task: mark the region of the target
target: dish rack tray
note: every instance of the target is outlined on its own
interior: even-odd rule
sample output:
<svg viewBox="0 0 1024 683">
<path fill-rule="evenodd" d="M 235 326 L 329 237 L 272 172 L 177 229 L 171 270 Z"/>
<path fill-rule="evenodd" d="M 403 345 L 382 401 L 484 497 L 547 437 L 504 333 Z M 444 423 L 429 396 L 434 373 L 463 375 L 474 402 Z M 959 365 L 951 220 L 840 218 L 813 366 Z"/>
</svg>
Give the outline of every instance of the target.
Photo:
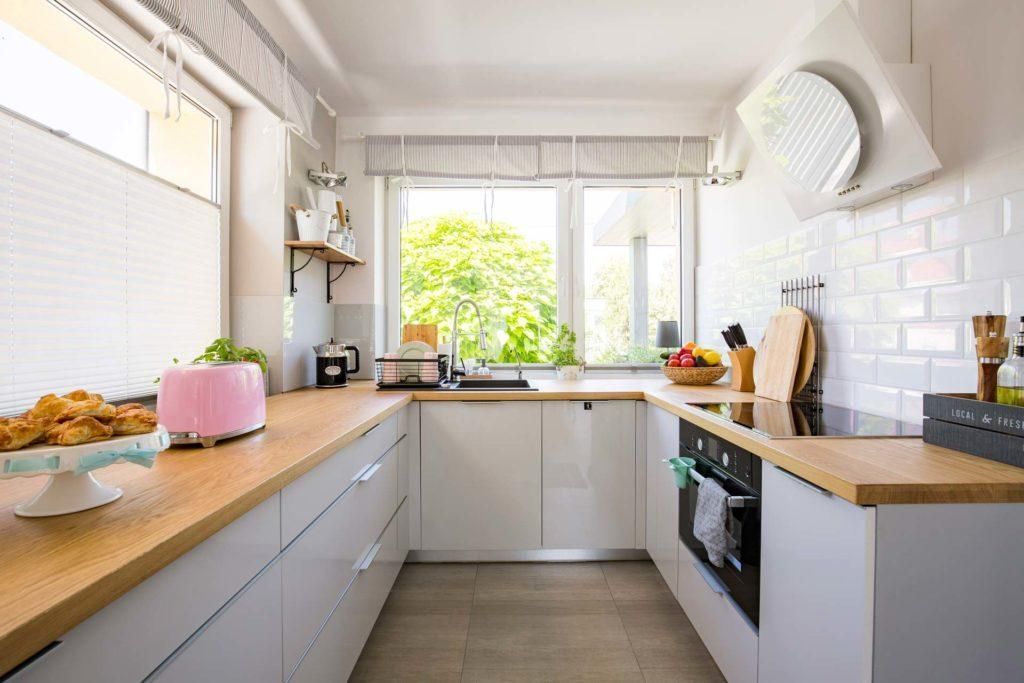
<svg viewBox="0 0 1024 683">
<path fill-rule="evenodd" d="M 440 355 L 435 359 L 375 358 L 375 369 L 378 389 L 412 389 L 435 388 L 439 387 L 444 383 L 448 368 L 448 355 Z"/>
</svg>

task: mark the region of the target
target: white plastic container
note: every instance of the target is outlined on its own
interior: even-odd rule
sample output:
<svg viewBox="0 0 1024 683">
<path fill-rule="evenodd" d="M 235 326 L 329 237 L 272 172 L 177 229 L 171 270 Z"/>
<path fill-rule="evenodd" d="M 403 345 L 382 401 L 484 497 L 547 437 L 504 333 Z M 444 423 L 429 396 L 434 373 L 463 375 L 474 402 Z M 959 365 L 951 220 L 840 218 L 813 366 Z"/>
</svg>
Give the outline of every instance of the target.
<svg viewBox="0 0 1024 683">
<path fill-rule="evenodd" d="M 331 224 L 332 214 L 323 211 L 303 209 L 294 205 L 290 207 L 295 216 L 300 241 L 307 241 L 326 242 Z"/>
</svg>

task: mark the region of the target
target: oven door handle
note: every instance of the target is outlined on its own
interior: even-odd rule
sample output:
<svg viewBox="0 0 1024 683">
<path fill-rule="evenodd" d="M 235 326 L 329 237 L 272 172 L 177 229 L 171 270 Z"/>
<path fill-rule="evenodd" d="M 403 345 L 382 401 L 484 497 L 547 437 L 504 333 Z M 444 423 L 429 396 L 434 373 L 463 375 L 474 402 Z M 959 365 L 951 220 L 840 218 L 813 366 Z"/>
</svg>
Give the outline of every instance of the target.
<svg viewBox="0 0 1024 683">
<path fill-rule="evenodd" d="M 729 594 L 729 589 L 721 581 L 705 562 L 699 560 L 693 563 L 694 567 L 714 593 L 721 595 Z"/>
<path fill-rule="evenodd" d="M 759 497 L 753 496 L 730 496 L 726 499 L 727 507 L 732 508 L 753 508 L 759 506 Z M 694 468 L 688 469 L 688 476 L 693 482 L 699 486 L 704 481 L 706 477 L 702 475 Z M 668 460 L 662 460 L 662 462 L 668 463 Z"/>
</svg>

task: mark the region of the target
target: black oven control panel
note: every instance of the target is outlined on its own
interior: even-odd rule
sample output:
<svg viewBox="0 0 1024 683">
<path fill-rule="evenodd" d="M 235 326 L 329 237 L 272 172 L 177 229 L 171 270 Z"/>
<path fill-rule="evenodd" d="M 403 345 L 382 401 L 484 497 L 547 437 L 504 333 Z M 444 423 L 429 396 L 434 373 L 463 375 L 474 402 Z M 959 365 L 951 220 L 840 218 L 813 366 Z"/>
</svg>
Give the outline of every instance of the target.
<svg viewBox="0 0 1024 683">
<path fill-rule="evenodd" d="M 761 486 L 761 462 L 759 458 L 748 451 L 685 420 L 680 419 L 680 445 L 682 450 L 689 451 L 691 455 L 698 455 L 716 464 L 719 468 L 744 485 L 760 493 Z"/>
</svg>

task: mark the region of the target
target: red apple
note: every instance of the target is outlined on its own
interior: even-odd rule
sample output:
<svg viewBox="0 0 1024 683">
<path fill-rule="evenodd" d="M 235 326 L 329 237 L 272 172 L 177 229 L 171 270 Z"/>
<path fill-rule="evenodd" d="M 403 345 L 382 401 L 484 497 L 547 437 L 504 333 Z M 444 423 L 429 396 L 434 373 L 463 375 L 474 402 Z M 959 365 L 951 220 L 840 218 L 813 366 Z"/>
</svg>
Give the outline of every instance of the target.
<svg viewBox="0 0 1024 683">
<path fill-rule="evenodd" d="M 682 367 L 694 367 L 696 363 L 692 355 L 680 359 L 678 364 Z"/>
<path fill-rule="evenodd" d="M 670 358 L 666 365 L 669 367 L 680 367 L 682 363 L 678 358 Z"/>
<path fill-rule="evenodd" d="M 672 353 L 674 354 L 670 354 L 668 361 L 674 360 L 678 360 L 681 358 L 679 354 Z"/>
</svg>

